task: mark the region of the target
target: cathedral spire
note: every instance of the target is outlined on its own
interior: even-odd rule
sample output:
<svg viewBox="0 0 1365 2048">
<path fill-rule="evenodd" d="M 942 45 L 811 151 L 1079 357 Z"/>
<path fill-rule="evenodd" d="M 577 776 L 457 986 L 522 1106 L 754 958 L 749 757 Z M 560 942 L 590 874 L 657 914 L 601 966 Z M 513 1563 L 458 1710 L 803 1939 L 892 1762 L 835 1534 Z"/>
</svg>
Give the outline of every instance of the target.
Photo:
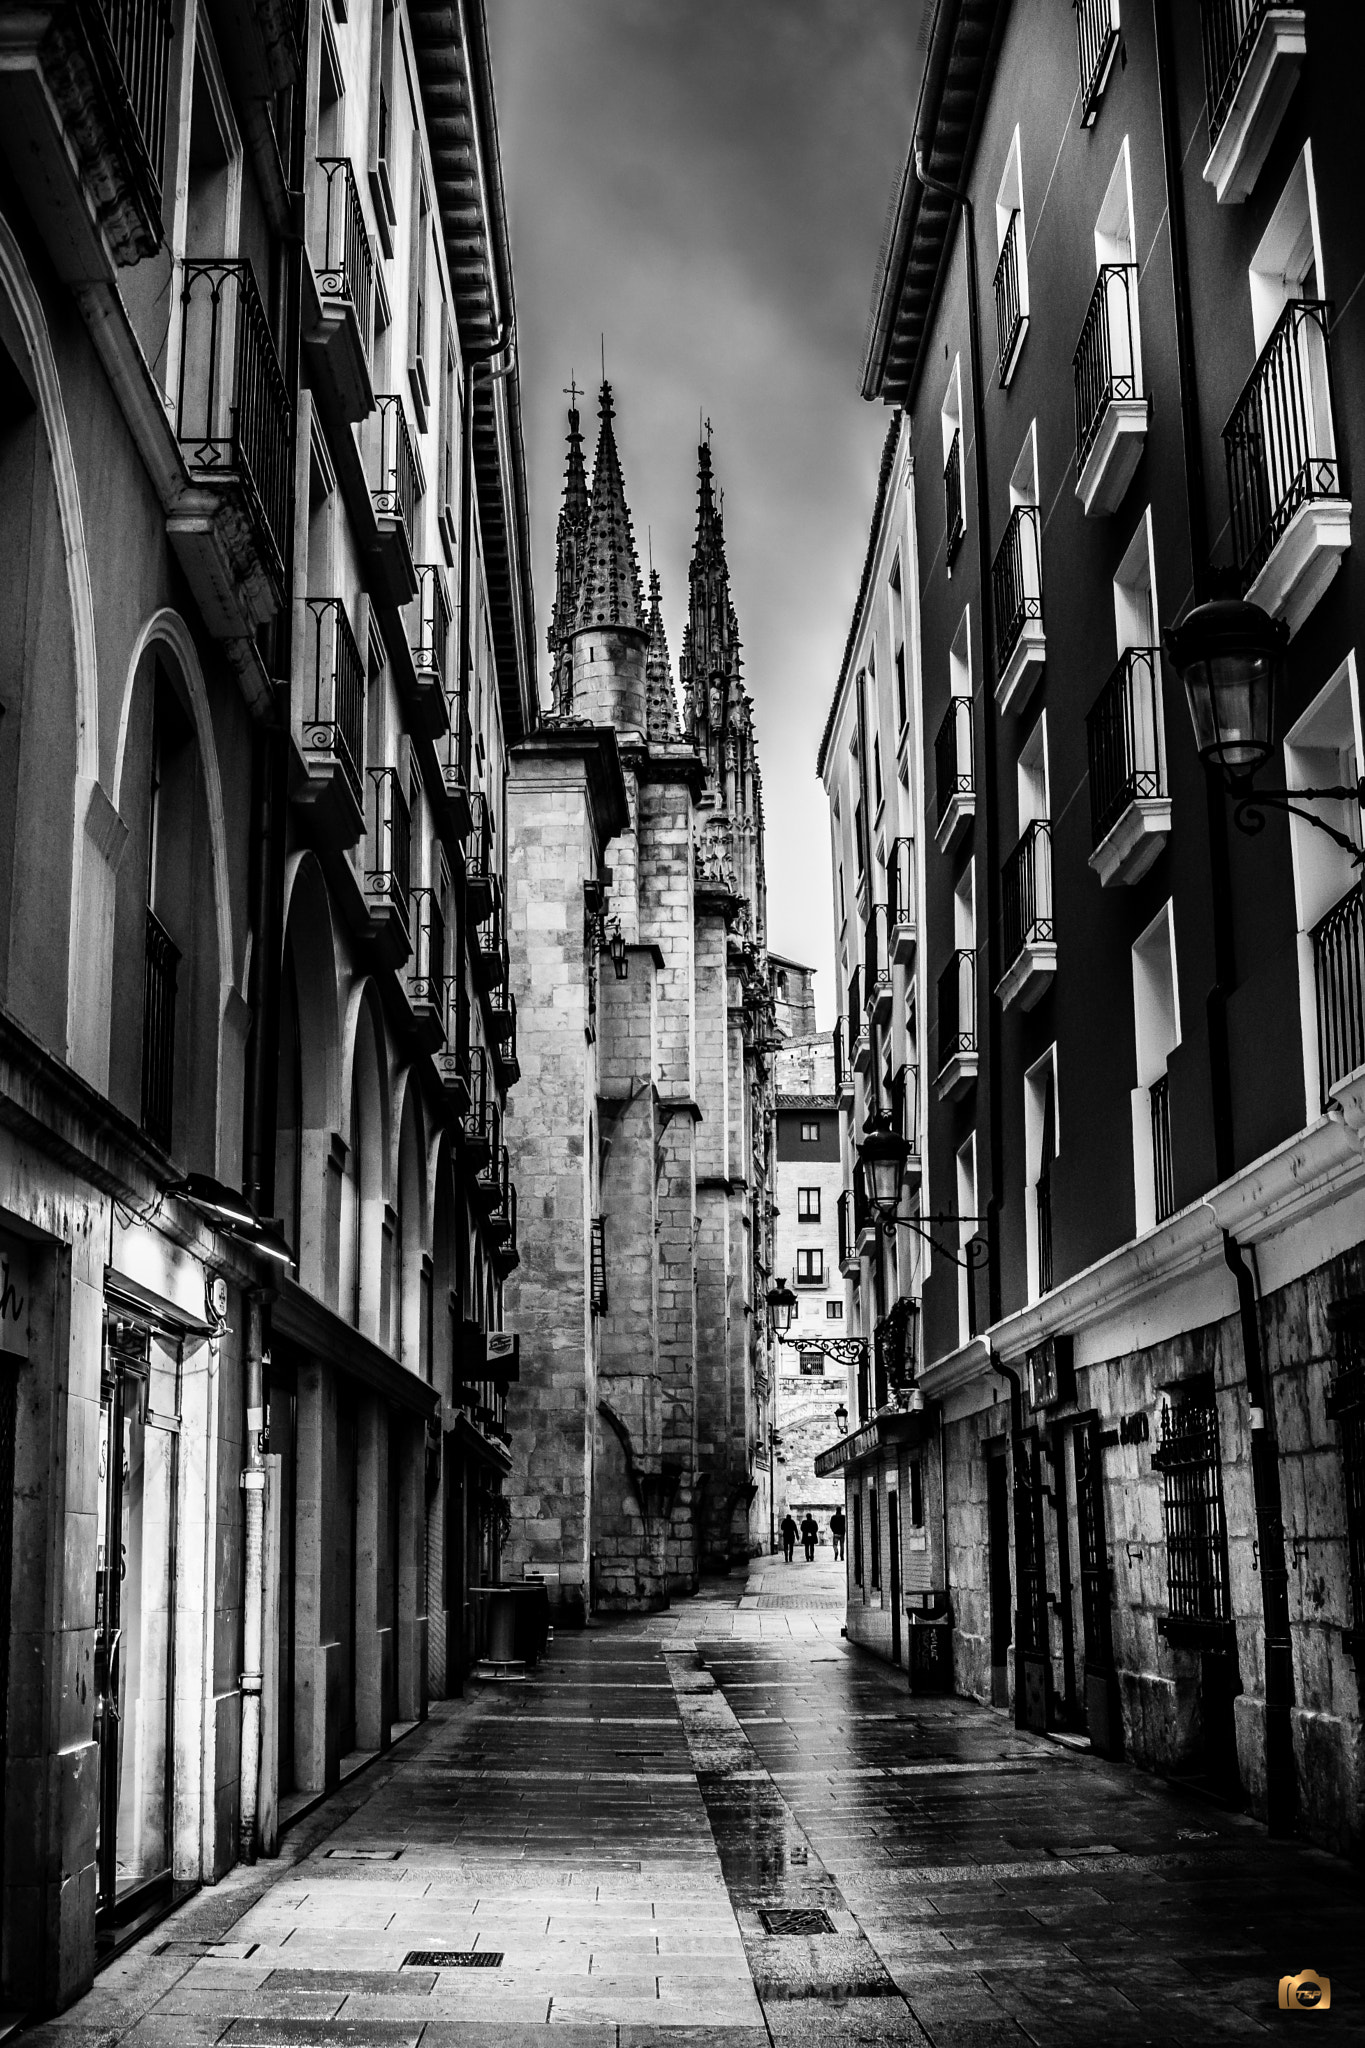
<svg viewBox="0 0 1365 2048">
<path fill-rule="evenodd" d="M 651 568 L 649 580 L 649 644 L 646 660 L 647 697 L 647 736 L 652 741 L 672 740 L 678 736 L 676 705 L 670 657 L 661 611 L 660 579 L 657 572 Z"/>
<path fill-rule="evenodd" d="M 583 567 L 573 624 L 575 633 L 593 627 L 632 630 L 644 635 L 647 629 L 631 519 L 612 424 L 614 409 L 610 386 L 604 379 L 600 395 L 600 428 L 583 556 Z"/>
<path fill-rule="evenodd" d="M 710 445 L 705 441 L 698 447 L 698 501 L 696 535 L 689 573 L 689 611 L 681 665 L 688 736 L 707 759 L 714 780 L 719 779 L 730 694 L 736 675 L 736 633 L 731 601 L 722 520 L 713 485 Z"/>
<path fill-rule="evenodd" d="M 553 660 L 552 689 L 555 711 L 568 713 L 572 700 L 572 659 L 569 645 L 581 578 L 589 516 L 589 498 L 577 404 L 570 403 L 563 496 L 556 537 L 556 583 L 553 613 L 546 637 Z M 575 400 L 578 394 L 571 378 L 570 397 Z"/>
</svg>

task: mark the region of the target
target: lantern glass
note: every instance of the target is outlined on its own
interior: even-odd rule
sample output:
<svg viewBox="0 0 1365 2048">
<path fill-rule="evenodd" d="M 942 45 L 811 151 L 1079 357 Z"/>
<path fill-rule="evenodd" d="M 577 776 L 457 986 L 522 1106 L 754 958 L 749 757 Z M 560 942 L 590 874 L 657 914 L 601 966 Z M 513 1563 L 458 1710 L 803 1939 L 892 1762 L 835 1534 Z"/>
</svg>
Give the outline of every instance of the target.
<svg viewBox="0 0 1365 2048">
<path fill-rule="evenodd" d="M 786 1285 L 785 1277 L 780 1277 L 774 1287 L 768 1292 L 767 1299 L 771 1327 L 775 1335 L 780 1337 L 786 1334 L 798 1309 L 798 1299 Z"/>
<path fill-rule="evenodd" d="M 1246 780 L 1265 764 L 1273 749 L 1276 687 L 1289 632 L 1286 624 L 1253 605 L 1234 599 L 1215 599 L 1197 607 L 1165 637 L 1168 650 L 1184 681 L 1197 748 L 1203 760 L 1218 767 L 1231 782 Z"/>
<path fill-rule="evenodd" d="M 885 1218 L 893 1218 L 899 1205 L 901 1180 L 907 1148 L 904 1140 L 893 1131 L 889 1118 L 884 1111 L 878 1111 L 867 1121 L 859 1156 L 864 1176 L 864 1191 L 872 1206 Z"/>
<path fill-rule="evenodd" d="M 841 1434 L 846 1433 L 849 1416 L 849 1412 L 845 1404 L 839 1403 L 834 1412 L 836 1422 Z"/>
<path fill-rule="evenodd" d="M 609 943 L 609 951 L 616 978 L 620 981 L 628 978 L 628 962 L 624 937 L 618 921 L 612 927 Z"/>
</svg>

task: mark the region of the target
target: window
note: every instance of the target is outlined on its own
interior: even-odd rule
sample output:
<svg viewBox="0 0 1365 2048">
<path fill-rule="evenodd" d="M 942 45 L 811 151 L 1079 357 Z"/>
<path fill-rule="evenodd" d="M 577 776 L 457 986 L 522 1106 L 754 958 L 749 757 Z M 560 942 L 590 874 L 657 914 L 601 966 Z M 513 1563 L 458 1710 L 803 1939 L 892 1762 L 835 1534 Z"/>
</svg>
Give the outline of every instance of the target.
<svg viewBox="0 0 1365 2048">
<path fill-rule="evenodd" d="M 803 1377 L 824 1377 L 825 1366 L 823 1353 L 818 1351 L 802 1352 L 799 1361 L 799 1374 Z"/>
<path fill-rule="evenodd" d="M 908 708 L 906 688 L 904 605 L 901 576 L 900 558 L 898 553 L 891 567 L 888 586 L 891 636 L 896 687 L 896 701 L 900 729 L 903 734 L 908 722 Z"/>
<path fill-rule="evenodd" d="M 1141 1232 L 1161 1222 L 1175 1210 L 1167 1068 L 1170 1054 L 1180 1039 L 1172 908 L 1168 901 L 1132 948 L 1136 1065 L 1136 1084 L 1132 1097 L 1136 1227 Z"/>
<path fill-rule="evenodd" d="M 819 1248 L 803 1248 L 797 1251 L 797 1281 L 799 1285 L 824 1285 L 823 1251 Z"/>
<path fill-rule="evenodd" d="M 977 1325 L 973 1287 L 973 1271 L 969 1261 L 968 1247 L 977 1229 L 975 1217 L 977 1208 L 976 1140 L 974 1132 L 958 1150 L 956 1156 L 956 1182 L 959 1248 L 958 1281 L 959 1343 L 966 1344 L 975 1333 Z"/>
<path fill-rule="evenodd" d="M 1025 1076 L 1026 1236 L 1029 1300 L 1034 1300 L 1052 1288 L 1054 1275 L 1052 1219 L 1052 1166 L 1058 1150 L 1056 1051 L 1055 1044 L 1028 1071 Z"/>
<path fill-rule="evenodd" d="M 1181 1638 L 1192 1645 L 1202 1624 L 1220 1632 L 1231 1618 L 1218 1421 L 1212 1380 L 1185 1386 L 1163 1403 L 1160 1440 L 1150 1462 L 1161 1473 L 1167 1560 L 1169 1622 L 1186 1625 Z"/>
<path fill-rule="evenodd" d="M 880 747 L 879 736 L 874 735 L 873 748 L 874 796 L 876 809 L 880 811 L 884 797 L 880 756 Z"/>
<path fill-rule="evenodd" d="M 1311 1118 L 1337 1081 L 1365 1061 L 1365 1003 L 1358 967 L 1363 907 L 1359 873 L 1350 854 L 1305 820 L 1290 816 L 1290 833 L 1297 915 L 1301 1010 L 1307 1106 Z M 1361 720 L 1355 658 L 1351 654 L 1290 731 L 1285 742 L 1286 780 L 1291 788 L 1353 785 L 1357 781 L 1362 757 Z M 1362 841 L 1361 808 L 1350 798 L 1341 801 L 1317 800 L 1306 806 L 1358 847 Z"/>
<path fill-rule="evenodd" d="M 828 1298 L 825 1305 L 826 1320 L 843 1320 L 844 1304 L 842 1300 L 835 1298 Z"/>
<path fill-rule="evenodd" d="M 1001 387 L 1008 387 L 1021 351 L 1028 325 L 1029 303 L 1026 240 L 1024 222 L 1019 127 L 1015 127 L 996 200 L 997 245 L 999 256 L 994 282 L 997 324 L 998 374 Z"/>
<path fill-rule="evenodd" d="M 852 1534 L 853 1538 L 852 1555 L 853 1581 L 857 1586 L 862 1587 L 864 1583 L 862 1504 L 860 1494 L 855 1493 L 852 1500 Z"/>
<path fill-rule="evenodd" d="M 821 1191 L 819 1187 L 798 1189 L 798 1221 L 818 1222 L 821 1218 Z"/>
<path fill-rule="evenodd" d="M 941 423 L 945 504 L 945 549 L 948 571 L 951 576 L 952 564 L 965 532 L 965 499 L 962 456 L 962 404 L 960 355 L 954 361 L 941 411 Z"/>
<path fill-rule="evenodd" d="M 923 1528 L 924 1521 L 922 1459 L 915 1457 L 910 1460 L 908 1468 L 909 1482 L 910 1523 L 913 1528 Z"/>
<path fill-rule="evenodd" d="M 880 1532 L 879 1521 L 879 1499 L 874 1485 L 868 1492 L 868 1519 L 870 1574 L 870 1585 L 873 1590 L 880 1590 L 881 1584 Z"/>
<path fill-rule="evenodd" d="M 393 174 L 395 163 L 395 137 L 394 133 L 397 24 L 395 7 L 386 0 L 374 8 L 371 73 L 370 178 L 376 222 L 386 257 L 393 255 L 393 232 L 397 219 L 393 194 Z"/>
<path fill-rule="evenodd" d="M 818 1143 L 820 1138 L 820 1127 L 818 1122 L 802 1121 L 800 1129 L 801 1143 Z"/>
</svg>

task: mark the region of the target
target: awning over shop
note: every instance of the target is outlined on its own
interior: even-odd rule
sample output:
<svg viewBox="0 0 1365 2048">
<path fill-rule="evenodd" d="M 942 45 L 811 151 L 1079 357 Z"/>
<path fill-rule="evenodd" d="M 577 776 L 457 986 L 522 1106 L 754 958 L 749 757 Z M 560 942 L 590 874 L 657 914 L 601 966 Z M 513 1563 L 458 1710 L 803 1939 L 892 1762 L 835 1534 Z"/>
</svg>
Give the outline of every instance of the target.
<svg viewBox="0 0 1365 2048">
<path fill-rule="evenodd" d="M 933 1423 L 929 1413 L 892 1410 L 880 1414 L 816 1456 L 814 1469 L 818 1477 L 828 1476 L 844 1468 L 856 1466 L 868 1461 L 889 1445 L 917 1446 L 933 1433 Z"/>
</svg>

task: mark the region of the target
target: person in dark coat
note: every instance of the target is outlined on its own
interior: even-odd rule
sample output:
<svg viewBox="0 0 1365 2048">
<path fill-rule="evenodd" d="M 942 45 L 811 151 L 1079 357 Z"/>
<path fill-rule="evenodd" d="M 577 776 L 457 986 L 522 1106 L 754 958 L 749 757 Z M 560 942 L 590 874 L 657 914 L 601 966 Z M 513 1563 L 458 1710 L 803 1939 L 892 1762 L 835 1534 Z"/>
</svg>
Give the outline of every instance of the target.
<svg viewBox="0 0 1365 2048">
<path fill-rule="evenodd" d="M 808 1511 L 802 1521 L 800 1531 L 807 1561 L 813 1561 L 819 1536 L 819 1527 L 812 1514 Z"/>
<path fill-rule="evenodd" d="M 843 1560 L 845 1552 L 846 1518 L 842 1508 L 836 1508 L 830 1520 L 830 1531 L 833 1547 L 834 1560 Z"/>
<path fill-rule="evenodd" d="M 796 1523 L 789 1510 L 780 1524 L 780 1531 L 785 1562 L 789 1563 L 793 1561 L 795 1544 L 799 1531 Z"/>
</svg>

